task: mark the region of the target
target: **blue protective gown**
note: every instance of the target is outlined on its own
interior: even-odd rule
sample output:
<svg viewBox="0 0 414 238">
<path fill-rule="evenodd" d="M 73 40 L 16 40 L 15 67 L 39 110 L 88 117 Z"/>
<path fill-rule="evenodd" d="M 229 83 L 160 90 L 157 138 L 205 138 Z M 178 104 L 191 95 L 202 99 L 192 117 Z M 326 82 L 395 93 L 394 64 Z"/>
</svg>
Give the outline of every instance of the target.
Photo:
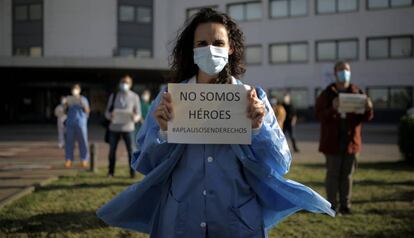
<svg viewBox="0 0 414 238">
<path fill-rule="evenodd" d="M 291 161 L 291 155 L 284 135 L 278 124 L 264 91 L 260 88 L 256 88 L 258 96 L 265 104 L 267 112 L 262 127 L 252 135 L 252 145 L 218 145 L 168 144 L 159 131 L 159 126 L 151 114 L 160 100 L 159 94 L 137 138 L 138 151 L 134 153 L 132 167 L 146 176 L 143 180 L 129 187 L 97 211 L 97 215 L 108 224 L 151 234 L 151 237 L 187 237 L 191 238 L 206 237 L 234 238 L 243 237 L 265 237 L 267 230 L 287 216 L 302 209 L 314 212 L 335 215 L 329 202 L 308 187 L 282 177 L 288 172 Z"/>
<path fill-rule="evenodd" d="M 66 160 L 74 160 L 74 150 L 75 142 L 77 140 L 80 154 L 80 161 L 89 161 L 88 143 L 87 122 L 88 118 L 88 114 L 84 110 L 81 105 L 76 104 L 68 106 L 67 113 L 67 118 L 65 123 L 66 129 L 65 154 Z M 81 97 L 82 102 L 89 108 L 89 103 L 86 97 L 82 96 Z"/>
</svg>

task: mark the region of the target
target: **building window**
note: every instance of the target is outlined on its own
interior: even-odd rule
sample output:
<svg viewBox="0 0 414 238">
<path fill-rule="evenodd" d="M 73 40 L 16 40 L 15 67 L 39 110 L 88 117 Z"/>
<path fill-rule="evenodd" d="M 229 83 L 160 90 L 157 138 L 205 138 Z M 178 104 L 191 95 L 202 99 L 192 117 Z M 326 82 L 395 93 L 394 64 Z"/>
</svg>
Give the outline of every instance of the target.
<svg viewBox="0 0 414 238">
<path fill-rule="evenodd" d="M 413 57 L 413 36 L 394 36 L 390 37 L 377 37 L 367 38 L 367 59 L 377 59 L 400 58 L 408 58 Z"/>
<path fill-rule="evenodd" d="M 293 43 L 279 43 L 270 45 L 270 63 L 276 64 L 285 63 L 303 63 L 308 61 L 308 43 L 306 42 L 297 42 Z"/>
<path fill-rule="evenodd" d="M 348 60 L 358 60 L 358 39 L 347 39 L 345 40 L 332 40 L 316 41 L 316 61 L 327 61 Z"/>
<path fill-rule="evenodd" d="M 199 11 L 204 8 L 210 8 L 216 10 L 217 10 L 218 6 L 206 6 L 204 7 L 190 8 L 186 10 L 186 19 L 189 19 L 190 18 Z"/>
<path fill-rule="evenodd" d="M 412 0 L 367 0 L 367 9 L 370 10 L 382 9 L 393 8 L 410 7 L 414 5 L 414 1 Z"/>
<path fill-rule="evenodd" d="M 131 47 L 120 47 L 115 54 L 117 56 L 128 58 L 151 58 L 152 56 L 152 51 L 149 49 L 141 48 L 135 49 Z"/>
<path fill-rule="evenodd" d="M 358 5 L 359 1 L 357 0 L 316 0 L 316 14 L 330 14 L 335 13 L 350 12 L 354 12 L 358 11 Z"/>
<path fill-rule="evenodd" d="M 28 6 L 24 5 L 20 5 L 15 7 L 15 12 L 14 17 L 16 21 L 27 21 L 28 19 Z"/>
<path fill-rule="evenodd" d="M 14 9 L 14 17 L 15 21 L 34 21 L 41 20 L 43 15 L 42 10 L 42 4 L 27 4 L 23 5 L 16 5 Z"/>
<path fill-rule="evenodd" d="M 261 2 L 245 2 L 247 3 L 243 3 L 229 4 L 227 7 L 227 11 L 230 16 L 234 19 L 238 21 L 248 21 L 257 20 L 262 18 L 262 6 Z"/>
<path fill-rule="evenodd" d="M 147 49 L 138 49 L 136 52 L 136 57 L 139 58 L 149 58 L 153 55 L 152 54 L 151 50 Z"/>
<path fill-rule="evenodd" d="M 262 46 L 260 45 L 249 45 L 251 46 L 246 46 L 245 51 L 245 60 L 246 64 L 261 64 L 262 62 Z"/>
<path fill-rule="evenodd" d="M 371 99 L 374 105 L 374 109 L 398 109 L 405 110 L 412 106 L 413 93 L 413 87 L 409 86 L 405 87 L 383 87 L 367 87 L 367 94 Z"/>
<path fill-rule="evenodd" d="M 138 7 L 136 8 L 137 22 L 142 23 L 148 23 L 152 22 L 152 13 L 151 8 L 147 7 Z"/>
<path fill-rule="evenodd" d="M 282 101 L 285 94 L 289 93 L 291 97 L 291 101 L 294 106 L 298 109 L 307 109 L 309 106 L 308 94 L 308 90 L 305 88 L 278 88 L 274 89 L 269 90 L 271 97 L 275 97 L 279 100 Z"/>
<path fill-rule="evenodd" d="M 122 22 L 133 22 L 144 23 L 148 23 L 152 22 L 152 10 L 150 7 L 138 6 L 137 7 L 133 6 L 125 5 L 121 5 L 119 8 L 119 21 Z"/>
<path fill-rule="evenodd" d="M 42 57 L 42 47 L 38 46 L 33 46 L 31 47 L 19 47 L 15 48 L 14 53 L 15 56 L 35 57 Z"/>
<path fill-rule="evenodd" d="M 29 8 L 29 19 L 33 21 L 37 20 L 41 20 L 42 18 L 42 5 L 40 4 L 31 4 Z"/>
<path fill-rule="evenodd" d="M 308 13 L 308 0 L 271 0 L 270 3 L 270 14 L 269 14 L 271 18 L 282 18 L 289 17 L 306 16 Z"/>
<path fill-rule="evenodd" d="M 122 22 L 134 22 L 135 18 L 135 8 L 132 6 L 128 6 L 124 5 L 119 7 L 119 20 Z"/>
<path fill-rule="evenodd" d="M 30 47 L 30 56 L 33 57 L 41 57 L 42 55 L 42 47 Z"/>
<path fill-rule="evenodd" d="M 121 47 L 119 50 L 119 56 L 124 57 L 132 58 L 135 57 L 135 50 L 133 48 Z"/>
</svg>

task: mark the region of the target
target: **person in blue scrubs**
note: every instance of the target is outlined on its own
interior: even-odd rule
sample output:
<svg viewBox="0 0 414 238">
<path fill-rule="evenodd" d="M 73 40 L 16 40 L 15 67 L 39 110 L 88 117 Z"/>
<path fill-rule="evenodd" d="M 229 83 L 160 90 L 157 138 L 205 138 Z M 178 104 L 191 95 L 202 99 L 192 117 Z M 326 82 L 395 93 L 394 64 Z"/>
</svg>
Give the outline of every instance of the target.
<svg viewBox="0 0 414 238">
<path fill-rule="evenodd" d="M 263 89 L 244 85 L 248 91 L 248 105 L 246 109 L 246 117 L 250 118 L 252 130 L 252 145 L 206 144 L 178 144 L 168 143 L 167 133 L 168 123 L 174 116 L 171 95 L 164 88 L 154 101 L 143 126 L 138 134 L 137 143 L 138 150 L 134 154 L 132 167 L 146 176 L 142 181 L 129 187 L 98 210 L 97 215 L 108 224 L 147 233 L 153 238 L 265 238 L 270 228 L 289 215 L 303 209 L 312 212 L 335 215 L 330 203 L 308 187 L 282 177 L 288 172 L 291 161 L 291 156 L 288 145 Z M 233 19 L 226 14 L 207 8 L 199 11 L 187 24 L 179 36 L 172 54 L 172 61 L 173 82 L 192 84 L 243 84 L 239 79 L 245 71 L 243 64 L 244 50 L 244 35 Z"/>
<path fill-rule="evenodd" d="M 80 84 L 74 84 L 72 87 L 72 96 L 67 97 L 66 101 L 65 106 L 67 112 L 66 127 L 65 160 L 65 167 L 71 167 L 73 163 L 74 159 L 74 150 L 75 142 L 77 142 L 79 148 L 81 164 L 82 167 L 87 168 L 89 162 L 88 139 L 88 134 L 87 125 L 88 117 L 90 110 L 89 102 L 86 97 L 81 95 L 81 88 Z"/>
</svg>

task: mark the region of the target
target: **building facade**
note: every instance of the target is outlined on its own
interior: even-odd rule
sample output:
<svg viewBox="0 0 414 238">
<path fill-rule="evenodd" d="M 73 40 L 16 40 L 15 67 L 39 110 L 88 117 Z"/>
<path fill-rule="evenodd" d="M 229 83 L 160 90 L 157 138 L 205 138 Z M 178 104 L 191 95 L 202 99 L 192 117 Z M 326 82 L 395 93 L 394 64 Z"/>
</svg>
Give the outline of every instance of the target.
<svg viewBox="0 0 414 238">
<path fill-rule="evenodd" d="M 159 84 L 164 81 L 168 66 L 165 60 L 158 60 L 153 42 L 154 36 L 154 11 L 153 1 L 147 0 L 75 0 L 71 1 L 61 0 L 0 0 L 0 73 L 3 84 L 1 96 L 2 105 L 0 109 L 2 116 L 1 122 L 33 122 L 54 121 L 53 110 L 60 100 L 60 96 L 69 94 L 71 85 L 79 82 L 83 87 L 83 92 L 91 102 L 91 118 L 98 120 L 104 109 L 109 93 L 115 90 L 117 83 L 121 76 L 128 74 L 135 78 L 135 91 L 140 91 L 147 87 L 157 92 Z"/>
<path fill-rule="evenodd" d="M 339 60 L 348 60 L 352 69 L 352 81 L 364 89 L 373 100 L 378 121 L 395 121 L 409 107 L 413 106 L 414 70 L 414 0 L 265 0 L 259 1 L 225 0 L 72 0 L 0 0 L 0 76 L 4 85 L 0 98 L 2 102 L 1 113 L 3 122 L 30 121 L 43 121 L 54 120 L 52 112 L 61 95 L 69 93 L 69 86 L 75 82 L 81 83 L 87 96 L 91 99 L 92 111 L 98 116 L 102 113 L 107 97 L 123 74 L 130 74 L 135 78 L 136 92 L 149 87 L 155 92 L 168 77 L 168 57 L 178 31 L 189 18 L 202 7 L 211 7 L 228 14 L 238 21 L 246 37 L 246 55 L 247 71 L 242 80 L 253 85 L 259 85 L 278 98 L 288 91 L 305 121 L 314 119 L 312 110 L 316 96 L 333 80 L 333 64 Z"/>
<path fill-rule="evenodd" d="M 175 0 L 166 14 L 170 18 L 171 28 L 169 35 L 174 36 L 176 30 L 184 21 L 201 7 L 211 7 L 227 13 L 238 21 L 246 37 L 246 53 L 247 71 L 243 79 L 247 83 L 261 86 L 280 99 L 285 92 L 290 92 L 292 99 L 305 119 L 313 119 L 313 108 L 316 97 L 325 87 L 334 81 L 333 68 L 336 61 L 343 60 L 349 61 L 352 69 L 352 81 L 368 93 L 374 103 L 377 121 L 396 121 L 409 107 L 413 106 L 414 68 L 413 40 L 414 34 L 414 1 L 410 0 L 273 0 L 251 1 L 229 0 L 225 1 L 185 0 Z"/>
</svg>

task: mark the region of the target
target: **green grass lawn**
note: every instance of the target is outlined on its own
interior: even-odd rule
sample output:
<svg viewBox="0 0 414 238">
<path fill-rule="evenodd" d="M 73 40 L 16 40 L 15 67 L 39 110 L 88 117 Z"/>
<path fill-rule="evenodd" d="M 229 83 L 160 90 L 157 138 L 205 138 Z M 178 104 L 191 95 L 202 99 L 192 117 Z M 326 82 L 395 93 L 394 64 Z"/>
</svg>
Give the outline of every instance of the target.
<svg viewBox="0 0 414 238">
<path fill-rule="evenodd" d="M 353 199 L 353 215 L 333 218 L 325 215 L 302 212 L 293 215 L 271 230 L 269 237 L 414 237 L 414 167 L 403 163 L 379 163 L 375 164 L 360 164 L 355 176 Z M 47 186 L 38 188 L 34 193 L 27 196 L 0 210 L 0 237 L 148 237 L 142 234 L 121 229 L 108 227 L 95 217 L 95 210 L 135 180 L 127 178 L 127 168 L 118 168 L 119 177 L 108 179 L 105 175 L 105 171 L 101 170 L 98 174 L 92 174 L 88 172 L 79 172 L 78 177 L 66 177 L 58 180 Z M 293 164 L 288 177 L 307 185 L 324 195 L 324 177 L 325 169 L 323 164 Z"/>
</svg>

